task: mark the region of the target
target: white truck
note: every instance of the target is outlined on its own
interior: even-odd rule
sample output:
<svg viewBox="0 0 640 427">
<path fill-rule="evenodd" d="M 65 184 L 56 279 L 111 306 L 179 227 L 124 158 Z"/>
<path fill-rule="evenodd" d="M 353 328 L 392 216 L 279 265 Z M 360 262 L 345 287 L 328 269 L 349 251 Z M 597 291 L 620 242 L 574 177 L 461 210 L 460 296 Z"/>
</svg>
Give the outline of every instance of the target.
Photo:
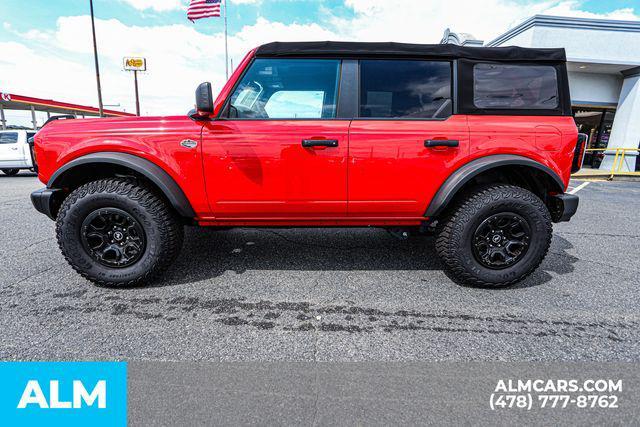
<svg viewBox="0 0 640 427">
<path fill-rule="evenodd" d="M 35 131 L 23 130 L 0 130 L 0 170 L 6 175 L 12 176 L 18 174 L 21 169 L 26 169 L 33 170 L 36 168 L 33 156 L 33 148 L 29 141 L 36 133 Z"/>
</svg>

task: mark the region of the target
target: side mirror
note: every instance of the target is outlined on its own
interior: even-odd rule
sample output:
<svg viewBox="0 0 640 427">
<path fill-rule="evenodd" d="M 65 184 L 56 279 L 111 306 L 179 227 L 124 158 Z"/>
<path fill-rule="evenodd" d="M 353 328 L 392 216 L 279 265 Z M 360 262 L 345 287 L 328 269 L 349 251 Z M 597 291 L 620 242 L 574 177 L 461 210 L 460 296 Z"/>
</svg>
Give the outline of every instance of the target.
<svg viewBox="0 0 640 427">
<path fill-rule="evenodd" d="M 199 114 L 205 116 L 213 113 L 214 111 L 212 91 L 211 85 L 208 81 L 200 84 L 197 89 L 195 94 L 196 96 L 196 109 Z"/>
</svg>

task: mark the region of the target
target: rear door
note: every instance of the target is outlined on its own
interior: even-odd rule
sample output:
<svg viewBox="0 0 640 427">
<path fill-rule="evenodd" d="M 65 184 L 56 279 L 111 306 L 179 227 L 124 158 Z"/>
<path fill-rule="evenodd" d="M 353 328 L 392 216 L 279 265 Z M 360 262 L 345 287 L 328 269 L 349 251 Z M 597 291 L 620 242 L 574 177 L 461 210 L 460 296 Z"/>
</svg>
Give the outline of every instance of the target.
<svg viewBox="0 0 640 427">
<path fill-rule="evenodd" d="M 469 153 L 469 132 L 466 115 L 453 115 L 453 72 L 452 63 L 447 61 L 411 60 L 361 60 L 359 78 L 359 117 L 352 122 L 349 132 L 349 166 L 348 209 L 350 217 L 383 217 L 394 218 L 423 216 L 431 199 L 440 186 Z"/>
<path fill-rule="evenodd" d="M 5 131 L 0 133 L 0 167 L 16 167 L 22 164 L 24 160 L 20 142 L 20 136 L 19 132 Z"/>
<path fill-rule="evenodd" d="M 347 209 L 347 164 L 349 120 L 337 119 L 337 103 L 341 61 L 332 59 L 278 59 L 261 58 L 255 59 L 233 92 L 222 117 L 205 125 L 203 131 L 204 172 L 210 205 L 215 218 L 242 221 L 276 220 L 280 218 L 308 220 L 316 218 L 345 217 Z"/>
</svg>

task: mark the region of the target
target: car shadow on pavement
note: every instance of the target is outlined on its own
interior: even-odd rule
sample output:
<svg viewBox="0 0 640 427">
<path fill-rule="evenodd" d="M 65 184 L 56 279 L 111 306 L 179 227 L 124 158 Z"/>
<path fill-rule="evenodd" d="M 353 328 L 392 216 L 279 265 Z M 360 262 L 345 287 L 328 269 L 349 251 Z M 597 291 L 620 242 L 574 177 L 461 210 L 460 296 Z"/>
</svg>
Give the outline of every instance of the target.
<svg viewBox="0 0 640 427">
<path fill-rule="evenodd" d="M 187 228 L 185 234 L 185 244 L 176 263 L 156 286 L 172 285 L 214 278 L 229 270 L 241 274 L 249 270 L 335 271 L 378 270 L 434 270 L 443 268 L 433 246 L 433 239 L 429 237 L 416 237 L 401 241 L 380 229 L 240 229 L 224 230 Z"/>
<path fill-rule="evenodd" d="M 331 271 L 417 271 L 442 270 L 443 266 L 435 251 L 433 237 L 422 236 L 401 240 L 380 229 L 245 229 L 217 230 L 209 228 L 189 228 L 185 229 L 185 243 L 180 256 L 162 279 L 151 285 L 156 287 L 177 285 L 215 278 L 230 270 L 238 274 L 253 270 Z M 556 235 L 553 240 L 550 252 L 540 268 L 524 281 L 508 289 L 524 288 L 541 285 L 553 279 L 552 273 L 561 275 L 571 273 L 577 258 L 565 252 L 573 246 L 565 239 Z"/>
<path fill-rule="evenodd" d="M 542 285 L 549 282 L 554 278 L 553 274 L 558 275 L 563 275 L 572 273 L 575 269 L 574 264 L 580 259 L 566 252 L 574 247 L 570 242 L 556 234 L 554 234 L 551 246 L 547 254 L 540 267 L 533 272 L 529 277 L 513 286 L 504 288 L 497 288 L 500 290 L 510 290 L 527 288 Z"/>
</svg>

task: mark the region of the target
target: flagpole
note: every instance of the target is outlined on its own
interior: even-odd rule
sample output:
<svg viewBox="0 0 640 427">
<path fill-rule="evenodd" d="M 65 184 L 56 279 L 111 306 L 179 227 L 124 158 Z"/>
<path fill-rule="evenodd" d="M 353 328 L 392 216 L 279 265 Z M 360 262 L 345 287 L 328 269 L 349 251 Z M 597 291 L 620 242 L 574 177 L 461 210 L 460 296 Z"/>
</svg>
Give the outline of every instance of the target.
<svg viewBox="0 0 640 427">
<path fill-rule="evenodd" d="M 224 3 L 224 26 L 225 48 L 225 70 L 226 80 L 230 79 L 229 78 L 229 71 L 228 50 L 228 45 L 227 38 L 228 40 L 227 21 L 227 9 L 228 1 L 230 0 L 225 0 Z"/>
<path fill-rule="evenodd" d="M 99 116 L 102 117 L 104 116 L 102 94 L 100 78 L 99 65 L 98 54 L 97 50 L 96 33 L 95 28 L 94 17 L 93 0 L 89 0 L 90 6 L 91 22 L 93 41 L 94 57 L 97 88 L 98 96 L 99 112 Z"/>
</svg>

